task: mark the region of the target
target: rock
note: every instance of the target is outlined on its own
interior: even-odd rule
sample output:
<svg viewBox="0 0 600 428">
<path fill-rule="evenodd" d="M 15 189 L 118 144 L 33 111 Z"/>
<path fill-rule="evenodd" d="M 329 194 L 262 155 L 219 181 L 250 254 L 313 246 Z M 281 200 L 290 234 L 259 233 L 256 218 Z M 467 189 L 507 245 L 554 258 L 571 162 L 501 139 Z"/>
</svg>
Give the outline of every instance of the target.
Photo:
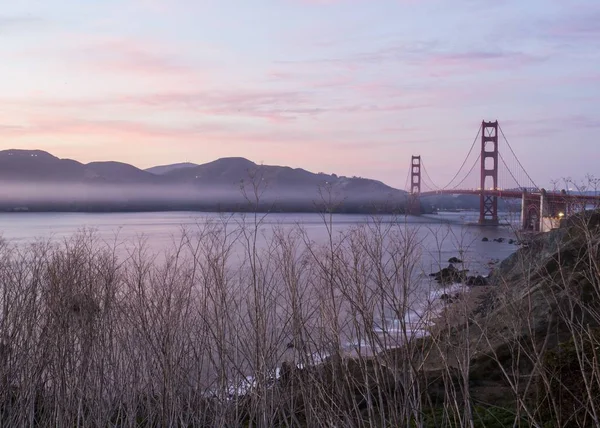
<svg viewBox="0 0 600 428">
<path fill-rule="evenodd" d="M 446 268 L 444 268 L 438 272 L 430 274 L 431 277 L 434 277 L 435 280 L 442 284 L 447 284 L 463 282 L 466 278 L 466 274 L 469 270 L 459 270 L 451 264 Z"/>
<path fill-rule="evenodd" d="M 453 303 L 453 297 L 448 294 L 445 293 L 440 296 L 440 300 L 441 300 L 446 303 Z"/>
<path fill-rule="evenodd" d="M 450 263 L 462 263 L 464 262 L 456 257 L 452 257 L 447 261 Z"/>
<path fill-rule="evenodd" d="M 470 276 L 466 278 L 465 284 L 469 286 L 484 286 L 489 285 L 489 282 L 487 278 L 480 275 L 476 275 L 478 276 Z"/>
<path fill-rule="evenodd" d="M 489 240 L 487 237 L 483 237 L 482 240 L 482 242 L 488 242 Z"/>
<path fill-rule="evenodd" d="M 454 301 L 460 298 L 460 293 L 456 292 L 458 293 L 451 294 L 445 293 L 440 296 L 440 300 L 444 302 L 445 303 L 450 304 L 454 303 Z"/>
<path fill-rule="evenodd" d="M 496 238 L 492 239 L 494 240 L 494 242 L 502 243 L 504 242 L 504 238 L 500 237 L 501 238 Z"/>
<path fill-rule="evenodd" d="M 511 239 L 509 239 L 508 242 L 508 244 L 512 244 L 511 245 L 515 243 L 515 240 Z"/>
</svg>

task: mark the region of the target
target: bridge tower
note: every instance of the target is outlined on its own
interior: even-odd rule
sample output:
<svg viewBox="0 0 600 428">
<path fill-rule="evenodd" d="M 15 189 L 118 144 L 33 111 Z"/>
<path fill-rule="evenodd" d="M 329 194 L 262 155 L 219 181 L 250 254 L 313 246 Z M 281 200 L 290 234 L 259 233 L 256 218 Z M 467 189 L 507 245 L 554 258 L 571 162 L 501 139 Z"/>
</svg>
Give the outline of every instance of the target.
<svg viewBox="0 0 600 428">
<path fill-rule="evenodd" d="M 421 191 L 421 156 L 412 156 L 411 161 L 411 178 L 410 191 L 409 198 L 407 206 L 407 214 L 412 215 L 420 215 L 421 213 L 420 195 Z"/>
<path fill-rule="evenodd" d="M 480 211 L 479 224 L 484 225 L 498 225 L 498 197 L 490 194 L 489 190 L 497 190 L 498 180 L 498 121 L 490 122 L 483 121 L 481 127 L 481 156 L 480 203 Z"/>
</svg>

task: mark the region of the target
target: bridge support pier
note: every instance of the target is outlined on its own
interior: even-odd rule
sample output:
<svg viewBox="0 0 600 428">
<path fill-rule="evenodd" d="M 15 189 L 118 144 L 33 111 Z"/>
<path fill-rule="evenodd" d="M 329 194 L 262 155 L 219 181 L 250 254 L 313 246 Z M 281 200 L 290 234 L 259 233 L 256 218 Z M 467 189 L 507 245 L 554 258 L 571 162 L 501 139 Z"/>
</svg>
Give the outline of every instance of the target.
<svg viewBox="0 0 600 428">
<path fill-rule="evenodd" d="M 562 219 L 569 214 L 569 204 L 566 196 L 566 192 L 562 190 L 559 197 L 549 195 L 545 189 L 541 189 L 540 200 L 540 220 L 539 231 L 546 232 L 558 228 Z"/>
<path fill-rule="evenodd" d="M 540 218 L 539 231 L 544 232 L 548 231 L 552 229 L 549 214 L 549 207 L 547 197 L 547 193 L 545 189 L 541 189 L 540 200 Z"/>
<path fill-rule="evenodd" d="M 548 193 L 545 189 L 541 189 L 540 193 L 529 193 L 524 190 L 522 196 L 521 219 L 522 231 L 537 232 L 546 232 L 559 227 L 561 219 L 569 215 L 571 209 L 567 195 L 563 190 L 560 194 L 554 193 Z"/>
<path fill-rule="evenodd" d="M 541 222 L 540 209 L 541 205 L 539 199 L 536 195 L 533 195 L 524 190 L 522 194 L 521 215 L 521 229 L 524 231 L 537 232 L 540 230 Z"/>
<path fill-rule="evenodd" d="M 498 180 L 498 121 L 492 122 L 487 122 L 483 121 L 481 127 L 481 146 L 480 193 L 480 210 L 479 225 L 491 225 L 495 226 L 499 224 L 498 217 L 498 197 L 488 192 L 497 190 Z"/>
</svg>

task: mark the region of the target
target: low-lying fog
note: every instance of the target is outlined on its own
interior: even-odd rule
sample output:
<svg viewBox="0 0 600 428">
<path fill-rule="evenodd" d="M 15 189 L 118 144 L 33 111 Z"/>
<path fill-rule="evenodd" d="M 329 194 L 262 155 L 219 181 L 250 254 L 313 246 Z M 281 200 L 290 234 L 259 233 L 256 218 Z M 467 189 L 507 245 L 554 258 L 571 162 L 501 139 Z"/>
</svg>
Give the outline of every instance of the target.
<svg viewBox="0 0 600 428">
<path fill-rule="evenodd" d="M 156 205 L 159 209 L 163 204 L 175 209 L 173 204 L 202 205 L 210 206 L 236 204 L 255 204 L 257 198 L 251 186 L 245 186 L 245 193 L 240 186 L 209 186 L 196 187 L 189 185 L 135 185 L 52 183 L 1 182 L 0 187 L 0 207 L 5 208 L 28 207 L 33 206 L 50 208 L 67 204 L 84 206 L 91 204 L 109 207 L 118 206 L 131 208 L 131 204 Z M 272 188 L 263 188 L 258 191 L 258 204 L 273 203 L 288 206 L 295 204 L 300 204 L 314 207 L 316 203 L 321 205 L 327 201 L 334 203 L 351 202 L 385 202 L 387 197 L 363 193 L 349 194 L 332 190 L 330 195 L 324 190 L 317 187 L 313 189 L 308 186 L 296 187 L 290 186 L 284 187 L 279 186 Z"/>
<path fill-rule="evenodd" d="M 51 202 L 82 201 L 108 202 L 137 201 L 188 201 L 200 198 L 207 201 L 226 200 L 238 200 L 243 197 L 241 190 L 232 186 L 228 188 L 223 187 L 207 189 L 195 187 L 188 185 L 134 185 L 128 184 L 120 185 L 56 183 L 50 183 L 42 184 L 5 182 L 0 184 L 0 201 L 14 201 Z"/>
</svg>

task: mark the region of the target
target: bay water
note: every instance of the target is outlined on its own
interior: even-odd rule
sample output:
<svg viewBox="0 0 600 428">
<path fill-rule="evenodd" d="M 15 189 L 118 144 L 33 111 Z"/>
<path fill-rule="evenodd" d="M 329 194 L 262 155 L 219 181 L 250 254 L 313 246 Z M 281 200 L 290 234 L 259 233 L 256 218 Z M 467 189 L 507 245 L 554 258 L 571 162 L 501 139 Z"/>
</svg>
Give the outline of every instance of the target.
<svg viewBox="0 0 600 428">
<path fill-rule="evenodd" d="M 476 224 L 476 212 L 442 213 L 417 217 L 409 216 L 376 216 L 337 214 L 326 216 L 315 214 L 259 214 L 255 219 L 254 215 L 189 212 L 154 212 L 150 213 L 0 213 L 0 236 L 10 244 L 18 246 L 28 245 L 38 240 L 48 240 L 56 242 L 68 239 L 82 230 L 92 231 L 97 239 L 117 248 L 119 257 L 126 257 L 140 242 L 144 242 L 148 250 L 159 258 L 173 249 L 179 241 L 184 230 L 192 232 L 211 222 L 219 222 L 226 218 L 231 225 L 242 224 L 260 220 L 258 247 L 264 246 L 272 235 L 274 228 L 285 231 L 300 227 L 313 244 L 325 245 L 331 236 L 340 236 L 353 228 L 378 222 L 382 224 L 395 224 L 416 235 L 420 248 L 420 258 L 417 273 L 423 285 L 422 304 L 416 302 L 406 316 L 421 319 L 425 307 L 432 308 L 431 302 L 439 299 L 440 294 L 453 292 L 452 287 L 444 287 L 434 284 L 429 274 L 448 266 L 448 260 L 452 257 L 462 258 L 468 266 L 469 275 L 487 275 L 496 264 L 516 250 L 517 246 L 508 242 L 514 235 L 510 219 L 505 218 L 507 226 L 497 227 L 481 227 Z M 378 328 L 392 331 L 399 320 L 392 318 L 380 320 Z M 348 349 L 363 347 L 349 336 L 343 346 Z M 234 251 L 244 251 L 242 246 Z M 499 243 L 497 238 L 505 238 Z"/>
</svg>

